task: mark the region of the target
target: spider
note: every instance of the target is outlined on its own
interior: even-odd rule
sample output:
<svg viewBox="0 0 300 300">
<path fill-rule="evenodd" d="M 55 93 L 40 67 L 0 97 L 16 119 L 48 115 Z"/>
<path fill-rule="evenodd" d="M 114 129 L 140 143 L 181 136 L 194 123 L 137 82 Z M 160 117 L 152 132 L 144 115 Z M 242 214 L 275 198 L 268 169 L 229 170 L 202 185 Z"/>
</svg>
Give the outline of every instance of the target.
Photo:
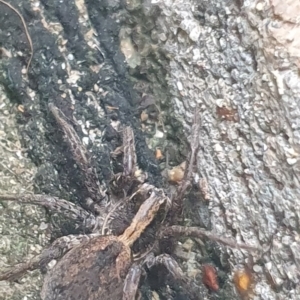
<svg viewBox="0 0 300 300">
<path fill-rule="evenodd" d="M 253 250 L 250 246 L 225 239 L 214 235 L 210 232 L 194 227 L 185 227 L 177 225 L 182 211 L 184 195 L 191 185 L 191 179 L 199 144 L 200 122 L 199 118 L 200 112 L 196 111 L 191 134 L 191 149 L 184 178 L 178 187 L 176 195 L 168 197 L 163 189 L 158 188 L 146 182 L 146 176 L 137 168 L 134 137 L 133 130 L 129 127 L 123 128 L 123 146 L 114 151 L 113 156 L 117 156 L 123 153 L 123 173 L 116 174 L 111 184 L 110 198 L 107 193 L 100 185 L 89 155 L 73 127 L 62 112 L 50 102 L 49 109 L 64 133 L 74 159 L 79 168 L 84 175 L 86 187 L 91 198 L 85 199 L 85 209 L 68 201 L 47 195 L 30 194 L 16 195 L 0 195 L 0 199 L 40 205 L 82 224 L 88 234 L 70 235 L 61 237 L 55 240 L 52 245 L 30 260 L 12 267 L 0 275 L 0 280 L 15 280 L 27 271 L 45 267 L 53 259 L 59 261 L 45 276 L 41 294 L 42 300 L 78 299 L 76 300 L 113 299 L 133 300 L 142 296 L 141 291 L 147 280 L 147 273 L 159 266 L 163 266 L 186 298 L 195 299 L 200 299 L 199 289 L 193 285 L 190 279 L 185 275 L 176 261 L 170 254 L 164 253 L 161 245 L 171 238 L 182 235 L 194 237 L 206 237 L 229 246 Z"/>
</svg>

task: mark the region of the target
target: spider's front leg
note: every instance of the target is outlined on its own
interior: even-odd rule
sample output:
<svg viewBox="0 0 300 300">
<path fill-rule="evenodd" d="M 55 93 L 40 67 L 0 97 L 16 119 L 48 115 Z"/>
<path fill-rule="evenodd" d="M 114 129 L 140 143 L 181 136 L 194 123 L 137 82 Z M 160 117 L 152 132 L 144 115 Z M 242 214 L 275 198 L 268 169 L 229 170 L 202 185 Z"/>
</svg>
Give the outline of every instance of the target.
<svg viewBox="0 0 300 300">
<path fill-rule="evenodd" d="M 123 148 L 124 146 L 123 167 L 124 169 L 123 174 L 124 176 L 133 177 L 135 173 L 137 166 L 137 162 L 135 146 L 135 142 L 134 135 L 133 131 L 131 127 L 128 126 L 123 129 Z"/>
<path fill-rule="evenodd" d="M 74 247 L 81 243 L 89 240 L 90 239 L 100 235 L 101 234 L 92 234 L 88 235 L 72 235 L 66 236 L 59 238 L 49 247 L 43 250 L 39 255 L 35 256 L 31 259 L 26 262 L 18 264 L 12 267 L 8 270 L 6 272 L 0 273 L 0 281 L 5 280 L 11 281 L 15 281 L 28 271 L 32 271 L 39 268 L 43 268 L 51 261 L 55 259 L 57 260 L 64 256 L 64 255 Z"/>
<path fill-rule="evenodd" d="M 122 147 L 118 147 L 112 155 L 116 156 L 121 153 L 123 153 L 123 169 L 122 173 L 116 174 L 112 184 L 113 188 L 115 194 L 125 197 L 132 193 L 139 185 L 145 181 L 146 175 L 141 172 L 138 168 L 137 161 L 135 145 L 134 132 L 130 126 L 125 126 L 122 131 Z M 118 149 L 121 148 L 122 150 Z"/>
<path fill-rule="evenodd" d="M 104 183 L 100 184 L 98 176 L 90 155 L 86 148 L 79 137 L 74 128 L 69 123 L 67 118 L 61 110 L 56 107 L 53 103 L 49 103 L 48 107 L 57 122 L 65 134 L 65 138 L 68 144 L 72 154 L 74 160 L 84 176 L 84 180 L 85 186 L 89 194 L 91 199 L 93 200 L 90 206 L 91 210 L 94 212 L 102 211 L 101 206 L 108 201 L 106 193 L 106 189 L 103 187 Z M 94 207 L 97 207 L 97 211 L 95 211 Z"/>
<path fill-rule="evenodd" d="M 172 198 L 172 207 L 169 214 L 169 218 L 168 223 L 173 225 L 181 214 L 183 207 L 183 202 L 186 191 L 190 188 L 191 184 L 191 180 L 193 175 L 193 169 L 196 162 L 197 155 L 199 147 L 200 133 L 201 124 L 200 115 L 200 111 L 198 108 L 195 113 L 193 122 L 191 130 L 190 153 L 188 160 L 188 165 L 185 171 L 184 178 L 180 183 L 177 190 L 176 194 Z"/>
<path fill-rule="evenodd" d="M 221 237 L 209 231 L 196 227 L 189 227 L 181 226 L 173 225 L 175 226 L 170 226 L 163 228 L 159 235 L 161 237 L 159 238 L 174 237 L 180 237 L 184 236 L 187 237 L 202 238 L 204 237 L 229 247 L 232 248 L 239 249 L 243 249 L 254 252 L 261 251 L 261 249 L 244 243 L 239 243 L 232 239 L 228 238 Z"/>
</svg>

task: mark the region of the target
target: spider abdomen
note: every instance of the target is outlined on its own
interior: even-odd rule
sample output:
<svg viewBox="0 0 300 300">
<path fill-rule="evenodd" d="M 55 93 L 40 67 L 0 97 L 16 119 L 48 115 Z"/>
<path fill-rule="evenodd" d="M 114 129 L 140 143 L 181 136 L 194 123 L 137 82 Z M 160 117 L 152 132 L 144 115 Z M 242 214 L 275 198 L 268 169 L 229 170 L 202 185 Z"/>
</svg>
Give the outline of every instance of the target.
<svg viewBox="0 0 300 300">
<path fill-rule="evenodd" d="M 48 274 L 45 279 L 41 295 L 43 300 L 64 300 L 69 299 L 84 300 L 113 299 L 118 300 L 122 298 L 123 288 L 123 283 L 131 263 L 131 255 L 130 248 L 113 236 L 102 236 L 90 240 L 74 248 L 67 253 Z"/>
</svg>

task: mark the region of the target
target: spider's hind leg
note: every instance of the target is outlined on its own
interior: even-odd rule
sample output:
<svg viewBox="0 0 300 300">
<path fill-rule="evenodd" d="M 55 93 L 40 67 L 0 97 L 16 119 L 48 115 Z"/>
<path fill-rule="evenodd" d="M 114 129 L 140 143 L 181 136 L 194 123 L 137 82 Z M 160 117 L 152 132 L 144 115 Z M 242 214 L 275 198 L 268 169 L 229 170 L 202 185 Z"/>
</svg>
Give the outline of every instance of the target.
<svg viewBox="0 0 300 300">
<path fill-rule="evenodd" d="M 29 204 L 38 205 L 48 209 L 53 213 L 58 213 L 71 220 L 73 220 L 84 225 L 86 230 L 92 230 L 95 226 L 97 222 L 96 218 L 92 215 L 79 206 L 66 200 L 57 197 L 53 197 L 48 195 L 38 194 L 0 194 L 0 200 L 9 201 L 14 201 L 23 204 Z"/>
<path fill-rule="evenodd" d="M 94 237 L 99 236 L 99 234 L 91 234 L 89 235 L 72 235 L 66 236 L 59 238 L 49 247 L 43 250 L 40 254 L 35 256 L 31 259 L 26 262 L 18 264 L 12 267 L 6 271 L 0 274 L 0 281 L 6 280 L 11 281 L 15 281 L 28 271 L 32 271 L 36 269 L 41 269 L 46 267 L 49 262 L 53 260 L 57 260 L 64 256 L 66 253 L 79 244 L 90 239 Z"/>
<path fill-rule="evenodd" d="M 205 292 L 189 278 L 186 276 L 177 262 L 173 257 L 167 254 L 162 254 L 155 257 L 153 253 L 150 253 L 145 260 L 144 264 L 145 264 L 150 272 L 154 271 L 155 267 L 159 267 L 163 266 L 166 270 L 170 276 L 168 276 L 168 282 L 181 294 L 185 296 L 185 299 L 195 300 L 202 299 L 201 294 Z M 157 278 L 159 273 L 155 272 L 156 281 L 160 282 L 160 283 L 164 281 L 164 278 Z"/>
<path fill-rule="evenodd" d="M 143 270 L 141 265 L 137 263 L 134 263 L 129 270 L 124 282 L 123 295 L 122 300 L 129 300 L 136 299 L 136 294 L 137 296 L 138 292 L 139 285 Z"/>
</svg>

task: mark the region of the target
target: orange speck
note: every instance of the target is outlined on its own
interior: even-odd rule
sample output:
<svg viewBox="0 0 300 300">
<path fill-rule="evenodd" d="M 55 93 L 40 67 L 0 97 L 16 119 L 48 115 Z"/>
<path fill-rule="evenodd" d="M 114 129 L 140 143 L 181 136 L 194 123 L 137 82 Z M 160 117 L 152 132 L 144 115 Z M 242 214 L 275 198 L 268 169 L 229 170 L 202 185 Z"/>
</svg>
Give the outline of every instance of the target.
<svg viewBox="0 0 300 300">
<path fill-rule="evenodd" d="M 158 148 L 157 147 L 155 155 L 157 160 L 159 160 L 163 158 L 163 156 L 162 151 Z"/>
<path fill-rule="evenodd" d="M 146 111 L 144 111 L 142 112 L 140 117 L 142 122 L 144 122 L 148 120 L 148 115 Z"/>
<path fill-rule="evenodd" d="M 180 183 L 184 177 L 186 166 L 186 162 L 184 162 L 168 171 L 168 178 L 170 182 L 176 183 Z"/>
<path fill-rule="evenodd" d="M 203 273 L 203 283 L 210 289 L 214 291 L 217 291 L 219 288 L 218 282 L 216 269 L 212 265 L 206 264 L 208 265 L 203 265 L 202 271 Z"/>
<path fill-rule="evenodd" d="M 23 105 L 18 105 L 18 107 L 17 108 L 19 112 L 24 113 L 25 111 L 25 109 Z"/>
<path fill-rule="evenodd" d="M 250 293 L 252 282 L 252 276 L 249 270 L 244 269 L 242 270 L 238 270 L 234 275 L 234 282 L 237 290 L 242 294 L 247 294 L 249 291 Z"/>
</svg>

